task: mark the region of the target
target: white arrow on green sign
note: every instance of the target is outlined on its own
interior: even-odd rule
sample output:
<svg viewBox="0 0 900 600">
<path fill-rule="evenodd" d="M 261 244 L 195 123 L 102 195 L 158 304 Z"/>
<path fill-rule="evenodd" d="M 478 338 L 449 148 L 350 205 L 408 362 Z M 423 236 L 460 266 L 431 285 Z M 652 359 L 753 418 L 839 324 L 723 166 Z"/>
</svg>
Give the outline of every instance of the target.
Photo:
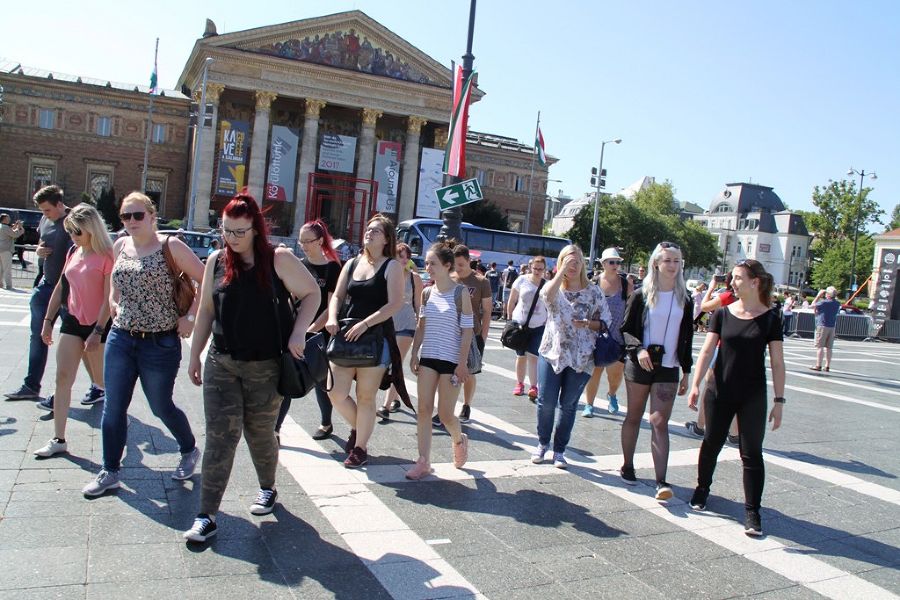
<svg viewBox="0 0 900 600">
<path fill-rule="evenodd" d="M 473 178 L 437 189 L 435 191 L 442 211 L 457 207 L 484 199 L 481 188 L 477 180 Z"/>
</svg>

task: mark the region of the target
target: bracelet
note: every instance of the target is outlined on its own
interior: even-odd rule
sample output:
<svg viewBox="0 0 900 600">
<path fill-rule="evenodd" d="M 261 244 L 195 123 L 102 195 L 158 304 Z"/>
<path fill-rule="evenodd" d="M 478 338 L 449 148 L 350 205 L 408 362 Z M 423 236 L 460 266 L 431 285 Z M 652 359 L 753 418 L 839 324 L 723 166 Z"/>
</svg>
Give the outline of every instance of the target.
<svg viewBox="0 0 900 600">
<path fill-rule="evenodd" d="M 103 334 L 105 330 L 106 329 L 98 325 L 96 325 L 93 329 L 93 333 L 95 333 L 99 335 Z"/>
<path fill-rule="evenodd" d="M 784 404 L 786 403 L 786 399 L 783 397 L 775 397 L 773 401 L 778 404 Z"/>
<path fill-rule="evenodd" d="M 53 319 L 47 318 L 45 316 L 44 321 L 53 323 Z"/>
</svg>

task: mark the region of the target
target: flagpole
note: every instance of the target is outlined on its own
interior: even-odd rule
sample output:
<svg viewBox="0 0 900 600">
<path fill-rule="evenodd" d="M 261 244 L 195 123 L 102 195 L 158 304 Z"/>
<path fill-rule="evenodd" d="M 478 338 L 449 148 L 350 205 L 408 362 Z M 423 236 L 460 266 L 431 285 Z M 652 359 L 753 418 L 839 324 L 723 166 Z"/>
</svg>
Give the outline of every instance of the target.
<svg viewBox="0 0 900 600">
<path fill-rule="evenodd" d="M 154 91 L 151 87 L 148 113 L 147 126 L 147 136 L 146 134 L 141 183 L 141 191 L 146 192 L 147 175 L 149 154 L 153 125 L 152 122 Z M 156 38 L 154 61 L 154 74 L 156 74 L 156 70 L 158 54 L 158 48 L 159 38 Z"/>
<path fill-rule="evenodd" d="M 534 137 L 534 146 L 532 156 L 529 181 L 528 182 L 528 198 L 527 213 L 524 233 L 530 233 L 530 223 L 532 207 L 533 184 L 534 168 L 535 159 L 538 151 L 538 137 L 540 118 L 540 112 L 538 110 L 536 126 Z"/>
</svg>

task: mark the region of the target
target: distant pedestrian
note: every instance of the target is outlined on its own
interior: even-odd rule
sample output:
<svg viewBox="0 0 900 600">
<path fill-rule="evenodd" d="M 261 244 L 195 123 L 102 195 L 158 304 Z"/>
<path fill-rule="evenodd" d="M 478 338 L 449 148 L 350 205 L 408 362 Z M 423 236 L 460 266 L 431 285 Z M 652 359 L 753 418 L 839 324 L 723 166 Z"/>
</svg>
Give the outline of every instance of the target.
<svg viewBox="0 0 900 600">
<path fill-rule="evenodd" d="M 24 235 L 24 230 L 21 220 L 11 224 L 11 218 L 8 214 L 4 213 L 0 215 L 0 279 L 6 290 L 12 290 L 12 252 L 14 248 L 15 240 Z"/>
<path fill-rule="evenodd" d="M 500 274 L 497 270 L 497 266 L 496 262 L 492 262 L 489 269 L 484 273 L 490 284 L 492 295 L 492 301 L 495 302 L 498 300 L 498 294 L 500 287 Z"/>
<path fill-rule="evenodd" d="M 546 259 L 542 256 L 537 256 L 532 261 L 531 273 L 526 276 L 521 276 L 513 283 L 506 312 L 511 315 L 512 320 L 528 328 L 528 344 L 526 350 L 516 350 L 517 356 L 515 366 L 517 383 L 512 394 L 519 397 L 525 394 L 525 376 L 527 371 L 528 379 L 530 386 L 526 395 L 535 403 L 538 393 L 537 360 L 547 318 L 547 307 L 540 298 L 539 291 L 546 282 L 543 277 L 546 270 Z"/>
<path fill-rule="evenodd" d="M 840 309 L 840 304 L 836 299 L 836 290 L 834 286 L 830 286 L 826 289 L 820 290 L 812 303 L 815 314 L 816 326 L 814 343 L 816 350 L 816 364 L 810 368 L 815 371 L 822 371 L 824 358 L 824 371 L 830 371 L 833 349 L 835 338 L 836 322 Z"/>
<path fill-rule="evenodd" d="M 470 252 L 468 248 L 460 243 L 453 247 L 454 259 L 454 268 L 451 274 L 451 278 L 458 283 L 464 285 L 470 297 L 473 314 L 475 339 L 480 353 L 484 356 L 485 342 L 489 333 L 492 309 L 491 292 L 489 282 L 483 277 L 470 268 Z M 464 422 L 468 421 L 476 389 L 476 374 L 471 374 L 466 380 L 463 386 L 464 403 L 460 410 L 459 419 Z"/>
<path fill-rule="evenodd" d="M 791 294 L 787 294 L 784 301 L 782 308 L 783 337 L 787 338 L 790 334 L 794 316 L 793 312 L 796 304 L 796 297 Z"/>
<path fill-rule="evenodd" d="M 698 359 L 698 372 L 705 371 L 717 346 L 719 355 L 715 363 L 716 395 L 706 406 L 707 426 L 699 457 L 697 486 L 690 501 L 691 508 L 705 511 L 718 455 L 726 439 L 730 422 L 736 416 L 740 425 L 740 453 L 743 464 L 743 484 L 745 499 L 745 533 L 754 536 L 762 535 L 760 509 L 765 476 L 762 448 L 766 425 L 767 389 L 765 354 L 769 354 L 775 398 L 768 420 L 775 431 L 781 426 L 784 402 L 785 371 L 782 337 L 779 315 L 769 307 L 773 278 L 757 260 L 745 260 L 738 263 L 733 270 L 732 285 L 739 300 L 726 308 L 718 309 L 711 317 L 707 336 Z M 688 400 L 690 408 L 695 409 L 700 395 L 699 379 L 695 378 Z"/>
<path fill-rule="evenodd" d="M 501 287 L 500 292 L 501 298 L 501 302 L 505 308 L 506 307 L 509 294 L 513 284 L 519 274 L 514 265 L 514 260 L 509 260 L 506 268 L 501 274 Z M 503 318 L 508 320 L 509 316 L 504 307 L 503 312 Z"/>
</svg>

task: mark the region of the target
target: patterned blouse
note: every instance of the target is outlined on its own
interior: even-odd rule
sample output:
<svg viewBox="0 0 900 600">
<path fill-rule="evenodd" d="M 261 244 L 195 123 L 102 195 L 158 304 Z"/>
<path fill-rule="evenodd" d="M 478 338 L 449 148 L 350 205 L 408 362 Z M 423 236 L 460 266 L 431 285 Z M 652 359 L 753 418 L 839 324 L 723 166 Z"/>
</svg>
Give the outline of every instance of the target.
<svg viewBox="0 0 900 600">
<path fill-rule="evenodd" d="M 553 302 L 547 300 L 548 286 L 545 286 L 540 295 L 548 310 L 548 317 L 540 348 L 540 355 L 549 362 L 555 373 L 560 374 L 567 366 L 580 373 L 592 373 L 594 367 L 593 352 L 598 334 L 588 328 L 576 328 L 573 321 L 585 319 L 604 321 L 608 326 L 611 321 L 611 314 L 599 285 L 588 285 L 582 290 L 571 292 L 559 289 Z"/>
<path fill-rule="evenodd" d="M 161 332 L 173 330 L 177 327 L 178 314 L 174 298 L 174 282 L 161 247 L 155 252 L 143 258 L 126 254 L 124 250 L 118 255 L 112 271 L 112 280 L 119 292 L 118 310 L 113 323 L 114 327 L 131 331 L 150 332 Z"/>
</svg>

